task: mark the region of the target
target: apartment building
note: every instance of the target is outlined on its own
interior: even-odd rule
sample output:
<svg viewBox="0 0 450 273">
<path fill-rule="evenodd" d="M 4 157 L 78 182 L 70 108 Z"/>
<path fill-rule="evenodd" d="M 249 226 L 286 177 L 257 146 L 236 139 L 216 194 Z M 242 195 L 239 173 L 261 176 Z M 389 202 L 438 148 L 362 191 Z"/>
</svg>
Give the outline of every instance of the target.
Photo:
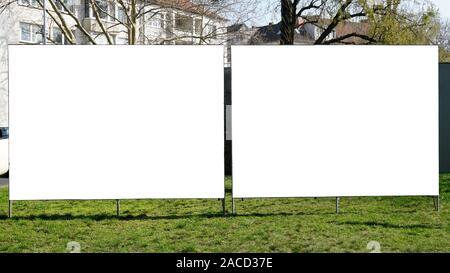
<svg viewBox="0 0 450 273">
<path fill-rule="evenodd" d="M 42 34 L 46 33 L 46 44 L 68 45 L 73 44 L 114 44 L 118 45 L 131 44 L 224 44 L 227 30 L 225 19 L 219 16 L 214 7 L 197 3 L 191 0 L 46 0 L 46 30 L 43 29 L 44 16 L 42 0 L 10 0 L 9 4 L 1 10 L 0 19 L 0 127 L 8 127 L 7 116 L 8 95 L 7 44 L 41 44 L 45 41 Z"/>
</svg>

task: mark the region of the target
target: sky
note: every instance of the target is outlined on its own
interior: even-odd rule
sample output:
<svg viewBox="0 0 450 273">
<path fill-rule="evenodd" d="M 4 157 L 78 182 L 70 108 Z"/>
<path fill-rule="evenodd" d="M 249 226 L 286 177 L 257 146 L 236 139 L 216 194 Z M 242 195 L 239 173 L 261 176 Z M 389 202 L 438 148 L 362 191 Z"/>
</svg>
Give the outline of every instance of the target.
<svg viewBox="0 0 450 273">
<path fill-rule="evenodd" d="M 448 0 L 432 0 L 433 3 L 438 7 L 442 18 L 445 19 L 450 19 L 450 1 Z"/>
<path fill-rule="evenodd" d="M 262 0 L 260 1 L 259 2 L 259 7 L 262 12 L 266 11 L 266 15 L 261 17 L 255 18 L 255 20 L 249 24 L 252 25 L 252 24 L 257 25 L 262 25 L 266 24 L 270 22 L 274 22 L 279 20 L 278 15 L 277 17 L 278 13 L 274 16 L 273 12 L 267 13 L 268 8 L 268 4 L 274 2 L 274 0 Z M 428 0 L 431 1 L 438 8 L 442 19 L 445 20 L 450 20 L 450 0 Z M 422 0 L 417 0 L 420 1 Z"/>
</svg>

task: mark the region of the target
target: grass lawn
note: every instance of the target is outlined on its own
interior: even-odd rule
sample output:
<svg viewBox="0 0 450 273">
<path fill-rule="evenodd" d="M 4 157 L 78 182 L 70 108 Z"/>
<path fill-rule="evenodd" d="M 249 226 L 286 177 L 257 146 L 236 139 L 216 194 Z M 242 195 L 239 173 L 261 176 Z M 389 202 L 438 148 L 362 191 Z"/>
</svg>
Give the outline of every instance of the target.
<svg viewBox="0 0 450 273">
<path fill-rule="evenodd" d="M 81 252 L 368 252 L 367 245 L 369 241 L 378 241 L 381 245 L 381 252 L 450 252 L 450 174 L 441 175 L 440 189 L 441 197 L 441 212 L 434 211 L 432 197 L 383 197 L 341 198 L 341 214 L 335 215 L 335 198 L 302 198 L 260 199 L 236 200 L 237 216 L 222 216 L 221 202 L 214 200 L 129 200 L 121 202 L 122 217 L 115 217 L 115 201 L 14 201 L 14 219 L 7 219 L 7 187 L 0 188 L 0 252 L 66 252 L 67 242 L 74 241 L 81 243 Z M 230 181 L 227 177 L 227 209 L 231 212 L 230 191 Z"/>
</svg>

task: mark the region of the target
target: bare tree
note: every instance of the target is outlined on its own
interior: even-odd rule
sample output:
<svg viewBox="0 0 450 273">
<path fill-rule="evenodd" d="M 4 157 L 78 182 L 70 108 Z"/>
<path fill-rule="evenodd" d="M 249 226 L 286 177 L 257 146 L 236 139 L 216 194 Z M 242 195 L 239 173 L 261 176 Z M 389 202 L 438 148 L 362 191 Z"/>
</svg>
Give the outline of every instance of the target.
<svg viewBox="0 0 450 273">
<path fill-rule="evenodd" d="M 440 25 L 440 30 L 439 35 L 437 40 L 437 44 L 447 51 L 450 51 L 450 21 L 448 20 L 444 20 L 446 21 L 442 21 Z"/>
<path fill-rule="evenodd" d="M 444 20 L 446 21 L 441 21 L 440 25 L 439 34 L 435 43 L 439 46 L 440 50 L 440 61 L 442 62 L 446 62 L 446 63 L 450 62 L 450 21 L 448 20 Z"/>
<path fill-rule="evenodd" d="M 66 43 L 73 44 L 80 43 L 73 30 L 77 29 L 88 43 L 97 44 L 99 35 L 103 37 L 107 44 L 115 44 L 113 34 L 127 37 L 127 44 L 150 44 L 187 42 L 203 44 L 216 43 L 226 40 L 227 24 L 242 22 L 254 16 L 258 2 L 257 0 L 87 0 L 85 8 L 89 8 L 90 17 L 95 25 L 95 31 L 93 31 L 74 10 L 70 2 L 62 0 L 47 0 L 47 14 L 51 19 L 51 23 L 56 25 L 61 31 Z M 162 30 L 157 36 L 146 29 L 149 24 L 157 24 Z M 0 12 L 4 9 L 18 0 L 0 0 Z M 39 4 L 42 8 L 42 0 L 36 0 Z M 51 41 L 50 35 L 45 38 Z"/>
</svg>

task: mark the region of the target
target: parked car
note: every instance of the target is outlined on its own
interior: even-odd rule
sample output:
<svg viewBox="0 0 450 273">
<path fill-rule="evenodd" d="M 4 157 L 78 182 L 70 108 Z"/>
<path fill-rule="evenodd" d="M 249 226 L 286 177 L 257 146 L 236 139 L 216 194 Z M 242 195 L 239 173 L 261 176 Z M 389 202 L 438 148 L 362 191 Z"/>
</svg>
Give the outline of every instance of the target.
<svg viewBox="0 0 450 273">
<path fill-rule="evenodd" d="M 9 128 L 7 127 L 0 127 L 0 175 L 3 175 L 7 173 L 9 169 L 9 151 L 8 153 Z"/>
</svg>

